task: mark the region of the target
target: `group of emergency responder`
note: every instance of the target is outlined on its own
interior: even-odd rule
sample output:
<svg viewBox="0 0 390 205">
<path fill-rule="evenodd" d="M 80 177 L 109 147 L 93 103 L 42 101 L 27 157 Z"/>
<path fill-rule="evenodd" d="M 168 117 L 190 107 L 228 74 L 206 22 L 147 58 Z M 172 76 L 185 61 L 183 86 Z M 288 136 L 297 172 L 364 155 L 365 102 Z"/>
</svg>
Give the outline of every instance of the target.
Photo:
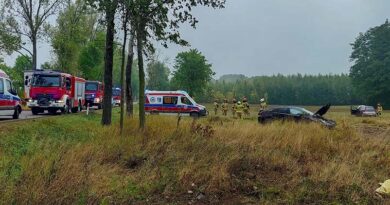
<svg viewBox="0 0 390 205">
<path fill-rule="evenodd" d="M 246 97 L 242 97 L 242 102 L 235 99 L 232 100 L 231 111 L 233 118 L 237 118 L 241 119 L 244 117 L 249 117 L 250 115 L 250 106 Z M 227 99 L 224 99 L 222 104 L 220 106 L 218 98 L 214 102 L 214 115 L 218 115 L 219 109 L 221 109 L 223 117 L 228 115 L 230 105 Z M 260 111 L 266 109 L 267 105 L 267 104 L 264 98 L 263 97 L 260 101 Z"/>
<path fill-rule="evenodd" d="M 235 99 L 232 100 L 231 112 L 233 117 L 234 118 L 238 117 L 237 118 L 241 119 L 244 117 L 249 117 L 250 115 L 250 107 L 248 101 L 246 97 L 242 97 L 242 102 Z M 223 117 L 228 115 L 230 105 L 227 99 L 224 99 L 222 104 L 220 106 L 218 98 L 214 102 L 214 115 L 218 115 L 219 109 L 221 109 Z M 267 105 L 267 104 L 264 98 L 263 98 L 261 99 L 260 100 L 260 112 L 266 109 Z M 382 105 L 379 102 L 376 107 L 376 112 L 378 116 L 382 115 L 383 109 Z"/>
</svg>

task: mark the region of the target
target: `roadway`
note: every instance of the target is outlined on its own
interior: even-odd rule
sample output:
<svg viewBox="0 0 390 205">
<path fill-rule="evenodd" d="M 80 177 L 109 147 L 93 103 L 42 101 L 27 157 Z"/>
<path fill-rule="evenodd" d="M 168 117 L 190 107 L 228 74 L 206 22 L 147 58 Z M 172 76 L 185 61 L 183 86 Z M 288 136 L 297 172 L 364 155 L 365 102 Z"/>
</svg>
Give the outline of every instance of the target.
<svg viewBox="0 0 390 205">
<path fill-rule="evenodd" d="M 61 115 L 60 111 L 55 115 L 50 114 L 46 111 L 43 113 L 37 115 L 33 115 L 31 111 L 29 110 L 24 110 L 20 115 L 18 120 L 13 120 L 11 116 L 1 116 L 0 114 L 0 122 L 12 122 L 22 120 L 26 120 L 40 118 L 45 118 L 55 116 L 59 116 Z M 93 106 L 95 107 L 90 107 L 90 109 L 92 112 L 96 110 L 97 110 L 97 106 Z M 86 111 L 85 107 L 82 112 L 84 112 Z M 134 104 L 137 104 L 137 102 L 134 102 Z M 118 106 L 113 106 L 113 108 L 116 107 Z"/>
<path fill-rule="evenodd" d="M 44 113 L 42 113 L 38 115 L 33 115 L 31 111 L 29 110 L 24 110 L 26 111 L 22 111 L 22 113 L 20 115 L 18 120 L 23 120 L 30 119 L 41 118 L 54 116 L 46 112 Z M 0 122 L 17 121 L 12 119 L 12 116 L 0 116 Z M 59 115 L 60 115 L 59 111 L 58 114 Z"/>
<path fill-rule="evenodd" d="M 20 115 L 18 120 L 16 120 L 12 119 L 12 116 L 0 116 L 0 122 L 13 122 L 17 121 L 33 119 L 40 118 L 45 118 L 55 116 L 60 116 L 61 114 L 59 110 L 56 115 L 49 114 L 46 110 L 45 113 L 41 113 L 37 115 L 33 115 L 31 111 L 29 110 L 24 110 Z M 94 108 L 90 108 L 92 112 L 92 110 L 97 110 L 97 107 L 92 107 Z M 85 109 L 81 112 L 85 112 L 86 111 Z M 74 113 L 69 113 L 72 114 Z"/>
</svg>

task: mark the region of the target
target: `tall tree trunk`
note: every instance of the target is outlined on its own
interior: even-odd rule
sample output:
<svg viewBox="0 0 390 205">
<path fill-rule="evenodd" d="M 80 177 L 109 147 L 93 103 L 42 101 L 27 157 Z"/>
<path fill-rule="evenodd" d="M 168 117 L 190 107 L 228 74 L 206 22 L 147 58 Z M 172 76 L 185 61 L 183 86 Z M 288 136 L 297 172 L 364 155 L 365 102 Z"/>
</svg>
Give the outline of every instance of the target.
<svg viewBox="0 0 390 205">
<path fill-rule="evenodd" d="M 126 70 L 126 98 L 127 112 L 127 116 L 132 117 L 133 115 L 133 99 L 132 80 L 132 70 L 134 55 L 134 44 L 135 40 L 134 36 L 134 32 L 132 32 L 131 35 L 128 48 L 128 56 Z"/>
<path fill-rule="evenodd" d="M 33 47 L 33 51 L 32 60 L 33 60 L 32 65 L 32 70 L 36 70 L 37 68 L 37 42 L 36 35 L 34 35 L 31 40 L 32 42 Z"/>
<path fill-rule="evenodd" d="M 142 26 L 139 26 L 137 30 L 137 51 L 138 57 L 139 77 L 139 120 L 140 124 L 139 125 L 141 129 L 145 129 L 145 75 L 144 71 L 143 54 L 143 33 Z"/>
<path fill-rule="evenodd" d="M 121 87 L 121 94 L 120 113 L 120 133 L 122 136 L 123 132 L 124 116 L 124 104 L 126 100 L 125 99 L 125 83 L 124 85 L 125 77 L 125 57 L 127 37 L 127 25 L 128 17 L 126 16 L 123 24 L 124 34 L 122 47 L 121 72 L 121 81 L 120 79 Z"/>
<path fill-rule="evenodd" d="M 113 62 L 113 47 L 115 28 L 115 24 L 114 20 L 115 16 L 115 12 L 117 5 L 117 1 L 115 0 L 107 6 L 106 11 L 106 25 L 107 29 L 106 34 L 105 63 L 104 74 L 104 89 L 103 106 L 102 125 L 111 125 L 112 109 L 112 84 Z"/>
</svg>

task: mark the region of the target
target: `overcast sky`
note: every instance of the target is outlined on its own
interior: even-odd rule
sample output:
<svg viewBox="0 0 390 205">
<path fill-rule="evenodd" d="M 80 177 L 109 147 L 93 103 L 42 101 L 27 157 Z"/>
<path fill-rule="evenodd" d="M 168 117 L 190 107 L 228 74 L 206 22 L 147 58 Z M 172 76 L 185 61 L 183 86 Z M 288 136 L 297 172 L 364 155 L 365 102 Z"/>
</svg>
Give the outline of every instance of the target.
<svg viewBox="0 0 390 205">
<path fill-rule="evenodd" d="M 203 53 L 212 65 L 218 77 L 224 74 L 244 74 L 248 76 L 297 73 L 310 74 L 347 73 L 351 64 L 348 59 L 351 52 L 351 44 L 360 32 L 364 32 L 371 27 L 382 24 L 390 15 L 390 0 L 227 0 L 226 8 L 221 10 L 215 10 L 208 8 L 195 9 L 195 13 L 199 20 L 198 28 L 194 30 L 185 25 L 182 30 L 182 36 L 191 43 L 191 48 L 196 48 Z M 172 65 L 177 52 L 190 50 L 186 47 L 170 46 L 169 50 L 160 48 L 159 53 L 160 57 L 166 59 Z M 39 64 L 51 60 L 50 45 L 42 43 L 39 48 L 38 59 Z M 6 62 L 12 65 L 14 57 L 6 57 Z"/>
</svg>

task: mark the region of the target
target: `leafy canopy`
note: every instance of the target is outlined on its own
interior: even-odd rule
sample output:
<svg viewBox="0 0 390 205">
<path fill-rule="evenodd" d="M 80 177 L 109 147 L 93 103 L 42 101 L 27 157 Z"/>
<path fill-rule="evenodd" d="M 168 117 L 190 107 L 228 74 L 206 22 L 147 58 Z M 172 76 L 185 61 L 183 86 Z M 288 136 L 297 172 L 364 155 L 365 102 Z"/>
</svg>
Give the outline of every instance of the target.
<svg viewBox="0 0 390 205">
<path fill-rule="evenodd" d="M 182 23 L 189 23 L 191 27 L 195 28 L 198 21 L 196 17 L 192 13 L 193 8 L 199 6 L 205 6 L 215 8 L 224 8 L 225 0 L 147 0 L 123 0 L 130 10 L 130 21 L 132 26 L 135 27 L 138 33 L 144 41 L 146 50 L 152 53 L 155 51 L 152 41 L 160 42 L 164 47 L 168 47 L 168 43 L 173 43 L 185 46 L 190 45 L 187 41 L 181 38 L 179 29 Z"/>
<path fill-rule="evenodd" d="M 206 88 L 209 81 L 211 81 L 213 75 L 215 75 L 211 68 L 212 65 L 208 63 L 205 57 L 202 53 L 195 49 L 191 49 L 190 51 L 186 52 L 179 53 L 176 58 L 174 67 L 173 78 L 172 80 L 174 85 L 177 89 L 182 89 L 187 91 L 191 95 L 197 96 L 202 94 Z"/>
<path fill-rule="evenodd" d="M 51 41 L 54 53 L 56 57 L 55 59 L 56 69 L 64 71 L 73 74 L 79 74 L 77 72 L 79 57 L 82 50 L 96 35 L 97 13 L 87 6 L 84 1 L 76 1 L 75 3 L 69 2 L 63 11 L 58 14 L 57 21 L 57 26 L 51 29 Z"/>
<path fill-rule="evenodd" d="M 384 24 L 370 29 L 365 33 L 360 34 L 352 45 L 353 51 L 350 57 L 354 64 L 350 70 L 350 74 L 353 84 L 359 93 L 365 98 L 367 103 L 375 104 L 375 103 L 379 102 L 390 105 L 390 88 L 387 83 L 390 82 L 390 25 L 387 20 Z"/>
<path fill-rule="evenodd" d="M 169 88 L 169 77 L 170 71 L 168 67 L 162 62 L 156 59 L 153 59 L 148 63 L 147 68 L 147 76 L 148 74 L 147 83 L 147 88 L 151 90 L 168 90 Z"/>
</svg>

